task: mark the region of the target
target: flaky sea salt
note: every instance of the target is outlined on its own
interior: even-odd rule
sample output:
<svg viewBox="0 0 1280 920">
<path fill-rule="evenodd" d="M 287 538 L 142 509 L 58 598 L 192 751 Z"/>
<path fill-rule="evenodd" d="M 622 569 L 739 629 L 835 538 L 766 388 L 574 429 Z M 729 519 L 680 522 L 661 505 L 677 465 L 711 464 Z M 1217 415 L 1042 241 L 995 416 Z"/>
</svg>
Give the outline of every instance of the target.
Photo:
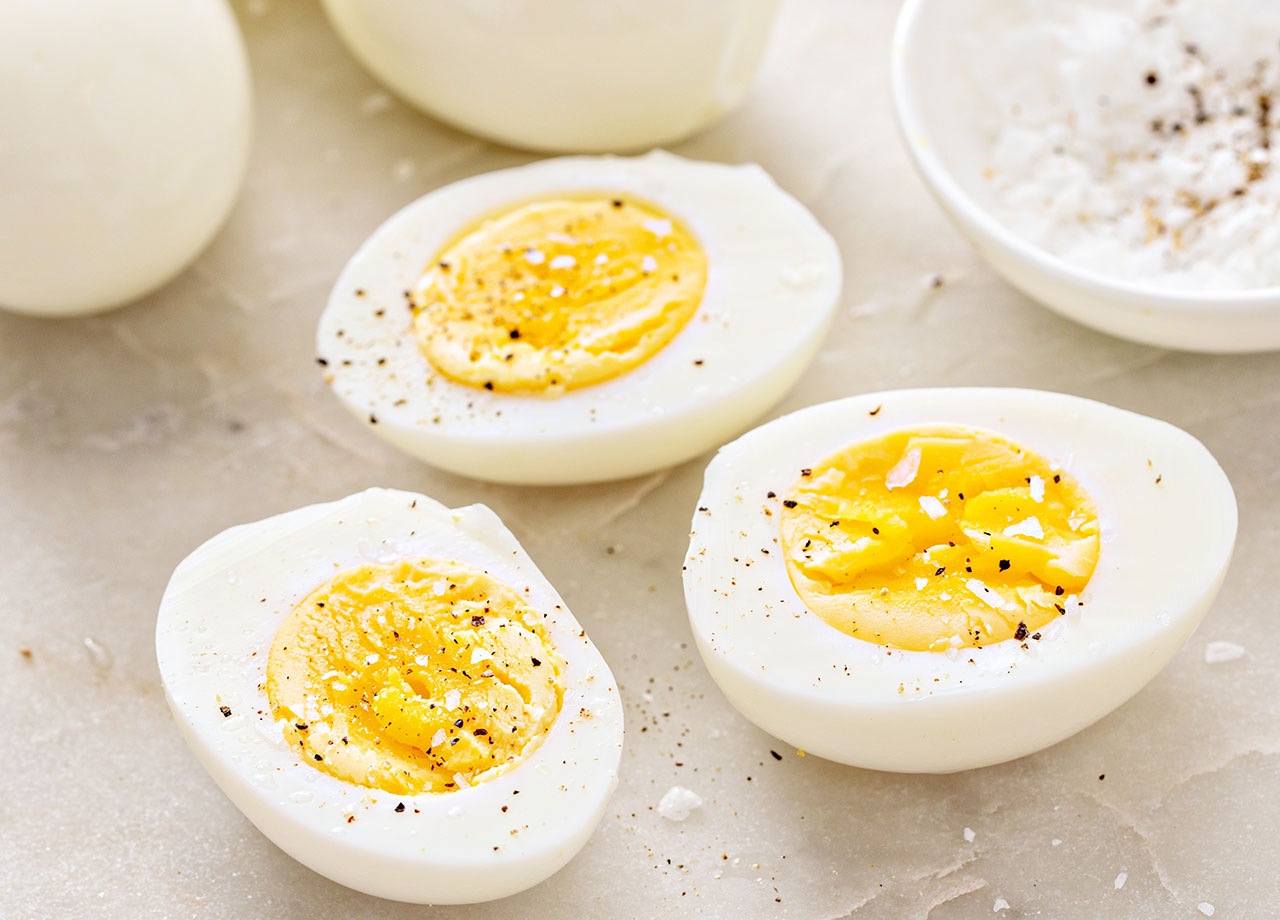
<svg viewBox="0 0 1280 920">
<path fill-rule="evenodd" d="M 1244 656 L 1246 652 L 1245 648 L 1235 643 L 1227 641 L 1212 641 L 1207 644 L 1204 655 L 1205 663 L 1214 664 L 1235 660 Z"/>
<path fill-rule="evenodd" d="M 1215 912 L 1214 906 L 1208 902 L 1201 902 L 1196 906 L 1200 913 L 1207 917 L 1213 916 Z"/>
<path fill-rule="evenodd" d="M 904 455 L 895 466 L 891 468 L 886 476 L 886 488 L 891 491 L 895 488 L 902 488 L 914 481 L 918 473 L 921 454 L 919 448 L 913 448 Z"/>
<path fill-rule="evenodd" d="M 1120 872 L 1116 877 L 1114 881 L 1114 888 L 1118 890 L 1122 889 L 1127 881 L 1128 876 L 1126 872 Z"/>
<path fill-rule="evenodd" d="M 966 56 L 985 109 L 976 118 L 990 148 L 984 161 L 985 193 L 995 216 L 1013 231 L 1079 267 L 1114 278 L 1179 289 L 1236 290 L 1280 285 L 1280 145 L 1280 3 L 1245 0 L 1026 0 L 975 28 Z"/>
<path fill-rule="evenodd" d="M 1009 909 L 1011 905 L 1003 898 L 997 898 L 994 903 L 993 908 L 994 913 Z"/>
<path fill-rule="evenodd" d="M 1038 518 L 1030 517 L 1022 521 L 1011 525 L 1003 530 L 1003 536 L 1028 536 L 1037 539 L 1044 539 L 1044 532 L 1042 526 Z"/>
<path fill-rule="evenodd" d="M 679 822 L 687 819 L 692 812 L 703 805 L 703 800 L 698 794 L 682 786 L 677 785 L 670 788 L 663 796 L 658 805 L 657 810 L 660 816 L 668 820 Z"/>
<path fill-rule="evenodd" d="M 921 507 L 930 518 L 935 519 L 942 517 L 947 513 L 944 505 L 936 498 L 932 496 L 921 496 L 918 500 Z"/>
<path fill-rule="evenodd" d="M 963 831 L 963 837 L 966 842 L 973 842 L 977 836 L 973 828 L 965 827 Z"/>
<path fill-rule="evenodd" d="M 965 586 L 969 591 L 994 609 L 1013 609 L 1013 605 L 1005 601 L 1001 595 L 977 579 L 968 579 Z"/>
</svg>

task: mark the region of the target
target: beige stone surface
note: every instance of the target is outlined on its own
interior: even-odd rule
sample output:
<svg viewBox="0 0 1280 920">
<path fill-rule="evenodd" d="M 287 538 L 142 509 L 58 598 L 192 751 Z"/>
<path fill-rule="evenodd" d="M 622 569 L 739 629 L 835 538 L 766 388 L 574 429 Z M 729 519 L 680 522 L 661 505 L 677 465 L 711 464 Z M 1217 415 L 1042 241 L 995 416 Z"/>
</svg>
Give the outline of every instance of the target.
<svg viewBox="0 0 1280 920">
<path fill-rule="evenodd" d="M 684 614 L 679 567 L 706 457 L 648 478 L 586 488 L 526 489 L 485 485 L 432 471 L 377 441 L 328 394 L 313 363 L 312 334 L 332 279 L 366 234 L 399 206 L 443 183 L 529 158 L 452 131 L 389 99 L 344 51 L 311 1 L 239 3 L 256 79 L 256 136 L 248 184 L 226 228 L 191 271 L 144 303 L 95 319 L 51 322 L 0 315 L 0 681 L 6 737 L 0 764 L 0 917 L 17 918 L 597 917 L 954 918 L 1021 917 L 1195 918 L 1206 901 L 1221 919 L 1280 916 L 1280 630 L 1273 583 L 1280 526 L 1280 357 L 1211 357 L 1164 352 L 1111 339 L 1061 320 L 1003 285 L 949 226 L 912 173 L 893 126 L 887 79 L 892 0 L 793 0 L 785 5 L 757 89 L 738 113 L 676 149 L 687 156 L 762 163 L 838 237 L 848 278 L 838 321 L 816 363 L 774 414 L 853 392 L 918 385 L 1019 385 L 1073 392 L 1167 419 L 1198 435 L 1216 454 L 1238 489 L 1241 529 L 1235 565 L 1208 620 L 1158 679 L 1115 714 L 1057 747 L 1007 765 L 943 777 L 871 773 L 797 755 L 731 711 L 697 660 Z M 379 901 L 336 886 L 292 861 L 258 833 L 210 781 L 173 728 L 158 681 L 152 640 L 156 607 L 171 568 L 198 543 L 224 527 L 376 484 L 424 491 L 449 504 L 485 501 L 505 519 L 587 628 L 619 677 L 628 723 L 620 786 L 604 822 L 581 855 L 552 880 L 511 900 L 466 908 L 430 909 Z M 681 824 L 658 817 L 658 801 L 677 783 L 706 802 Z M 1244 658 L 1210 665 L 1204 649 L 1214 639 L 1243 644 Z M 1011 723 L 1037 717 L 1011 706 Z"/>
</svg>

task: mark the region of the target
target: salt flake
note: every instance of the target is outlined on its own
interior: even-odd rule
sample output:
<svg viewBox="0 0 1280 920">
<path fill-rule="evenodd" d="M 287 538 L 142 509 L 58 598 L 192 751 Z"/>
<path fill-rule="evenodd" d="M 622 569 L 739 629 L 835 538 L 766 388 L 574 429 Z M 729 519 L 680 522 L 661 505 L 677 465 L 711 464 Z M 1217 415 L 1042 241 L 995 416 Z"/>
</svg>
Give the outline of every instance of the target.
<svg viewBox="0 0 1280 920">
<path fill-rule="evenodd" d="M 1114 888 L 1118 890 L 1123 888 L 1126 882 L 1128 877 L 1126 872 L 1120 872 L 1116 877 L 1114 881 Z"/>
<path fill-rule="evenodd" d="M 938 499 L 932 496 L 921 496 L 918 500 L 921 507 L 928 516 L 933 519 L 937 519 L 946 515 L 947 510 Z"/>
<path fill-rule="evenodd" d="M 921 455 L 919 448 L 913 448 L 905 454 L 895 466 L 886 475 L 886 487 L 890 490 L 905 487 L 915 480 L 918 472 Z"/>
<path fill-rule="evenodd" d="M 576 260 L 572 255 L 558 255 L 551 259 L 548 266 L 552 269 L 565 269 L 574 267 Z"/>
<path fill-rule="evenodd" d="M 1012 609 L 1013 605 L 1008 603 L 996 592 L 977 579 L 969 579 L 966 583 L 966 588 L 985 603 L 995 609 Z"/>
<path fill-rule="evenodd" d="M 672 233 L 672 224 L 670 220 L 662 219 L 650 219 L 643 222 L 644 228 L 660 239 Z"/>
<path fill-rule="evenodd" d="M 1028 536 L 1041 541 L 1044 537 L 1044 532 L 1040 521 L 1035 517 L 1028 517 L 1027 519 L 1009 526 L 1002 531 L 1005 536 Z"/>
<path fill-rule="evenodd" d="M 963 837 L 966 842 L 973 842 L 977 836 L 973 828 L 965 827 L 963 831 Z"/>
<path fill-rule="evenodd" d="M 687 819 L 692 812 L 703 805 L 703 799 L 696 793 L 682 786 L 677 785 L 670 788 L 663 796 L 657 808 L 659 815 L 668 820 L 679 822 Z"/>
<path fill-rule="evenodd" d="M 1244 647 L 1235 643 L 1227 641 L 1213 641 L 1208 643 L 1205 649 L 1204 656 L 1206 663 L 1215 664 L 1239 659 L 1245 655 L 1246 651 Z"/>
<path fill-rule="evenodd" d="M 453 689 L 446 692 L 444 700 L 444 705 L 447 710 L 451 711 L 457 708 L 460 704 L 461 692 L 457 689 Z"/>
<path fill-rule="evenodd" d="M 1045 493 L 1045 485 L 1044 481 L 1041 477 L 1033 475 L 1029 479 L 1030 493 L 1032 500 L 1038 503 L 1043 502 Z"/>
<path fill-rule="evenodd" d="M 1197 905 L 1199 912 L 1205 916 L 1210 917 L 1214 915 L 1215 909 L 1211 903 L 1207 902 L 1202 902 Z"/>
<path fill-rule="evenodd" d="M 993 906 L 993 912 L 997 913 L 1001 911 L 1010 909 L 1010 905 L 1004 898 L 997 898 Z"/>
</svg>

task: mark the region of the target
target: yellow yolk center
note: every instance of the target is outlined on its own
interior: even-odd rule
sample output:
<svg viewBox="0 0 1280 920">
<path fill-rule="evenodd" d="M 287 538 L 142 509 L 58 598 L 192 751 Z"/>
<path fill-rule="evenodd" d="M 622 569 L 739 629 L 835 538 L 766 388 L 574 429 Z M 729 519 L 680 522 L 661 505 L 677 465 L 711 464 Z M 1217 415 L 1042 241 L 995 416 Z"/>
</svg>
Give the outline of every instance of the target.
<svg viewBox="0 0 1280 920">
<path fill-rule="evenodd" d="M 808 608 L 843 633 L 883 645 L 912 650 L 933 650 L 984 645 L 1010 638 L 1021 641 L 1061 613 L 1091 578 L 1099 553 L 1098 516 L 1084 488 L 1044 459 L 994 433 L 951 426 L 938 426 L 894 433 L 850 447 L 805 471 L 785 498 L 780 530 L 791 582 Z"/>
<path fill-rule="evenodd" d="M 285 741 L 299 749 L 304 761 L 342 780 L 399 794 L 449 791 L 501 775 L 539 745 L 561 708 L 564 666 L 547 635 L 542 615 L 522 600 L 513 589 L 480 571 L 449 562 L 422 559 L 362 567 L 342 572 L 315 590 L 292 611 L 276 635 L 268 660 L 266 692 L 276 718 L 283 720 Z"/>
<path fill-rule="evenodd" d="M 675 337 L 698 308 L 706 282 L 707 256 L 688 228 L 654 206 L 628 197 L 563 195 L 504 209 L 463 233 L 439 252 L 414 291 L 414 333 L 427 359 L 443 375 L 458 382 L 495 391 L 553 396 L 619 376 L 649 359 Z"/>
</svg>

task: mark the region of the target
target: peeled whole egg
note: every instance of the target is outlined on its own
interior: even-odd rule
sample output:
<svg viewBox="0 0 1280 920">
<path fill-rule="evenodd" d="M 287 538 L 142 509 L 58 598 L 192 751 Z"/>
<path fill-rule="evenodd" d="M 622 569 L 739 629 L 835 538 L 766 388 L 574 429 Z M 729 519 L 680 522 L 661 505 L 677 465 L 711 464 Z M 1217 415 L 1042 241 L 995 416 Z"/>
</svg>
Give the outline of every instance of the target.
<svg viewBox="0 0 1280 920">
<path fill-rule="evenodd" d="M 131 0 L 127 7 L 105 0 L 0 4 L 0 177 L 6 191 L 0 211 L 0 307 L 37 316 L 69 316 L 102 311 L 138 299 L 170 279 L 196 257 L 224 221 L 240 187 L 246 167 L 250 133 L 250 93 L 247 60 L 236 22 L 225 0 Z"/>
<path fill-rule="evenodd" d="M 721 449 L 709 467 L 693 522 L 684 580 L 689 617 L 702 658 L 729 701 L 762 729 L 808 752 L 859 767 L 902 772 L 948 772 L 995 764 L 1038 751 L 1089 726 L 1135 694 L 1170 660 L 1206 614 L 1224 578 L 1236 535 L 1237 513 L 1232 487 L 1211 454 L 1193 437 L 1169 424 L 1082 398 L 1030 390 L 957 388 L 873 393 L 813 406 L 761 426 Z"/>
<path fill-rule="evenodd" d="M 587 842 L 616 784 L 623 735 L 621 702 L 609 668 L 563 602 L 494 513 L 480 504 L 453 510 L 416 493 L 374 488 L 335 502 L 315 505 L 225 531 L 198 548 L 176 570 L 162 600 L 156 628 L 157 657 L 169 705 L 184 737 L 209 774 L 250 821 L 289 855 L 335 882 L 381 897 L 420 903 L 469 903 L 503 897 L 537 884 L 559 869 Z"/>
<path fill-rule="evenodd" d="M 464 476 L 515 483 L 573 483 L 633 476 L 686 460 L 738 433 L 791 386 L 809 363 L 832 320 L 842 281 L 837 246 L 809 212 L 758 167 L 700 163 L 656 152 L 637 158 L 563 157 L 473 177 L 439 189 L 411 204 L 383 224 L 346 265 L 333 290 L 318 329 L 316 354 L 335 393 L 374 433 L 422 460 Z"/>
<path fill-rule="evenodd" d="M 378 78 L 411 103 L 452 124 L 501 143 L 550 152 L 624 152 L 674 142 L 706 126 L 737 105 L 747 93 L 760 62 L 779 0 L 702 0 L 694 5 L 680 0 L 614 0 L 586 4 L 572 0 L 499 0 L 325 0 L 324 6 L 334 28 L 356 58 Z"/>
</svg>

